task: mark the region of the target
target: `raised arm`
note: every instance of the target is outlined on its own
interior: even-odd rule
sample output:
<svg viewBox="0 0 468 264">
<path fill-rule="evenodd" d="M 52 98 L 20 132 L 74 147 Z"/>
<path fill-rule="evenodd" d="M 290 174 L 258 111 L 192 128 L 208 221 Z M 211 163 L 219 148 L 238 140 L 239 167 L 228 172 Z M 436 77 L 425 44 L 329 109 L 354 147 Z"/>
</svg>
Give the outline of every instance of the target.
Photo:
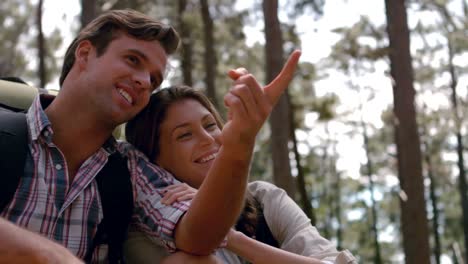
<svg viewBox="0 0 468 264">
<path fill-rule="evenodd" d="M 221 136 L 222 146 L 216 159 L 193 201 L 190 208 L 179 222 L 175 232 L 175 240 L 177 248 L 190 253 L 202 255 L 208 254 L 218 247 L 229 230 L 234 224 L 242 208 L 252 154 L 256 135 L 272 110 L 274 105 L 291 80 L 300 56 L 300 51 L 295 51 L 290 56 L 283 69 L 273 82 L 264 87 L 260 86 L 253 76 L 244 69 L 238 69 L 229 72 L 229 76 L 234 80 L 234 84 L 224 99 L 225 104 L 229 111 L 229 118 L 223 129 Z"/>
</svg>

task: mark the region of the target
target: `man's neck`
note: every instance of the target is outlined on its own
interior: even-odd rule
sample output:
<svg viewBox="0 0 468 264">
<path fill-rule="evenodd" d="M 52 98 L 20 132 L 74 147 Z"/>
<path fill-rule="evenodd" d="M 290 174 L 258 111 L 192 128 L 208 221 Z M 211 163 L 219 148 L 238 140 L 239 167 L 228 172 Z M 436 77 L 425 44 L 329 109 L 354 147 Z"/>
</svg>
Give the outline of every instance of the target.
<svg viewBox="0 0 468 264">
<path fill-rule="evenodd" d="M 112 135 L 113 127 L 107 127 L 95 117 L 97 116 L 85 110 L 77 108 L 69 104 L 62 104 L 67 100 L 61 101 L 58 96 L 45 110 L 52 127 L 54 133 L 53 138 L 53 142 L 61 151 L 65 157 L 69 171 L 70 184 L 76 173 L 83 162 L 99 150 L 109 137 Z"/>
</svg>

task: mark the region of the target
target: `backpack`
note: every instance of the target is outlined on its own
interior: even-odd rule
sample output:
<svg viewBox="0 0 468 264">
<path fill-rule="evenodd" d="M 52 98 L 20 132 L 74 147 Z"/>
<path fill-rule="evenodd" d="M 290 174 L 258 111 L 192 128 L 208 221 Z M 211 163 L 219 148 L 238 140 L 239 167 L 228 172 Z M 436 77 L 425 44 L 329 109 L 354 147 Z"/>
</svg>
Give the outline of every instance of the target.
<svg viewBox="0 0 468 264">
<path fill-rule="evenodd" d="M 131 180 L 126 159 L 119 152 L 110 155 L 106 164 L 96 177 L 103 210 L 103 219 L 98 225 L 96 233 L 84 259 L 86 263 L 90 263 L 95 248 L 101 244 L 108 244 L 108 257 L 109 263 L 124 263 L 123 250 L 123 244 L 125 240 L 133 211 L 133 194 Z M 0 186 L 0 211 L 3 211 L 8 204 L 12 200 L 24 172 L 24 168 L 28 147 L 28 130 L 25 113 L 13 112 L 19 108 L 13 107 L 5 107 L 5 104 L 0 102 L 0 170 L 2 173 L 2 183 Z M 2 89 L 1 84 L 6 83 L 2 81 L 0 84 L 0 90 Z"/>
</svg>

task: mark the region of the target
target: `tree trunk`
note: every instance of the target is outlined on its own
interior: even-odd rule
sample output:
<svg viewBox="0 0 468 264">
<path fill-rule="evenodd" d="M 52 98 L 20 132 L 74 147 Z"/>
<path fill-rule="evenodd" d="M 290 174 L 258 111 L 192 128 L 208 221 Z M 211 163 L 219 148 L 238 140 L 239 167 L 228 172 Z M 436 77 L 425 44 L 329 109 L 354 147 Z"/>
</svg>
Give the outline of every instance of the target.
<svg viewBox="0 0 468 264">
<path fill-rule="evenodd" d="M 427 170 L 427 175 L 430 180 L 430 196 L 433 213 L 432 226 L 434 238 L 434 257 L 437 264 L 441 264 L 441 248 L 440 235 L 438 231 L 439 229 L 439 225 L 438 221 L 439 217 L 439 212 L 437 204 L 438 200 L 436 193 L 436 182 L 435 182 L 433 166 L 431 157 L 431 153 L 429 149 L 429 144 L 426 142 L 424 142 L 425 150 L 424 158 L 426 162 Z"/>
<path fill-rule="evenodd" d="M 342 223 L 341 202 L 341 177 L 340 173 L 336 173 L 336 181 L 335 185 L 336 189 L 336 202 L 335 211 L 337 222 L 336 241 L 337 239 L 337 249 L 341 251 L 343 248 L 342 243 L 343 245 L 343 227 Z"/>
<path fill-rule="evenodd" d="M 331 167 L 327 164 L 332 163 L 327 160 L 334 158 L 329 152 L 328 149 L 330 144 L 332 144 L 331 140 L 331 136 L 328 127 L 328 121 L 325 125 L 326 137 L 327 139 L 323 147 L 323 153 L 320 158 L 321 162 L 319 163 L 320 169 L 318 174 L 319 176 L 319 182 L 321 182 L 320 194 L 319 204 L 328 204 L 329 197 L 329 191 L 330 187 L 327 180 L 327 173 L 331 175 Z M 323 223 L 322 231 L 324 235 L 324 237 L 329 238 L 331 237 L 330 224 L 331 221 L 327 218 L 328 214 L 325 213 L 324 217 L 320 223 Z M 326 209 L 332 209 L 330 207 Z"/>
<path fill-rule="evenodd" d="M 338 190 L 339 180 L 339 174 L 336 168 L 336 159 L 337 155 L 336 146 L 336 142 L 337 141 L 333 140 L 331 150 L 332 148 L 332 152 L 328 161 L 329 179 L 329 190 L 327 196 L 327 223 L 328 223 L 327 227 L 329 234 L 328 238 L 330 238 L 334 229 L 335 229 L 334 220 L 338 223 L 336 230 L 337 244 L 337 248 L 341 247 L 341 218 L 339 214 L 341 210 L 337 209 L 339 200 L 340 191 Z M 327 131 L 328 135 L 330 136 L 329 132 Z"/>
<path fill-rule="evenodd" d="M 37 8 L 37 21 L 36 21 L 38 29 L 37 41 L 38 43 L 38 68 L 39 86 L 40 88 L 44 88 L 47 82 L 46 78 L 45 58 L 46 56 L 45 41 L 42 28 L 42 14 L 43 0 L 39 0 Z"/>
<path fill-rule="evenodd" d="M 204 59 L 205 73 L 205 77 L 206 91 L 207 95 L 211 100 L 214 104 L 216 108 L 220 109 L 220 105 L 217 97 L 215 81 L 217 73 L 216 74 L 217 65 L 216 52 L 214 46 L 214 31 L 213 20 L 210 13 L 209 9 L 208 0 L 201 0 L 201 13 L 203 22 L 204 34 L 204 40 L 205 54 Z"/>
<path fill-rule="evenodd" d="M 452 258 L 454 264 L 464 264 L 464 263 L 463 259 L 461 255 L 460 248 L 457 242 L 453 242 L 451 248 L 453 257 Z"/>
<path fill-rule="evenodd" d="M 459 190 L 462 208 L 462 216 L 461 223 L 464 234 L 465 257 L 465 261 L 468 261 L 468 197 L 467 193 L 466 172 L 464 162 L 464 152 L 463 154 L 464 147 L 463 140 L 461 132 L 461 120 L 458 108 L 458 102 L 457 97 L 456 88 L 458 81 L 458 77 L 453 64 L 453 60 L 454 54 L 453 49 L 452 42 L 449 35 L 447 36 L 449 56 L 448 60 L 449 64 L 449 72 L 451 77 L 451 81 L 450 85 L 451 93 L 452 110 L 454 117 L 456 126 L 457 150 L 458 161 L 457 163 L 459 171 L 459 177 L 458 181 L 459 185 Z"/>
<path fill-rule="evenodd" d="M 191 37 L 191 32 L 184 18 L 185 13 L 187 6 L 187 0 L 178 0 L 178 22 L 179 30 L 181 41 L 181 65 L 183 77 L 183 83 L 189 86 L 193 86 L 192 69 L 193 45 Z"/>
<path fill-rule="evenodd" d="M 83 28 L 91 21 L 96 17 L 98 13 L 98 9 L 97 4 L 95 0 L 81 0 L 81 8 L 82 8 L 80 20 L 81 20 L 81 27 Z"/>
<path fill-rule="evenodd" d="M 298 151 L 297 140 L 295 133 L 295 129 L 294 118 L 293 114 L 294 112 L 292 108 L 290 112 L 289 110 L 290 116 L 289 120 L 290 122 L 290 136 L 292 140 L 293 145 L 293 149 L 296 162 L 297 172 L 297 185 L 300 197 L 301 204 L 305 214 L 309 217 L 313 226 L 317 225 L 316 224 L 316 219 L 315 215 L 314 210 L 311 204 L 311 201 L 307 193 L 304 171 L 301 162 L 301 158 Z"/>
<path fill-rule="evenodd" d="M 393 91 L 394 97 L 395 134 L 398 162 L 398 172 L 402 194 L 400 198 L 401 214 L 401 223 L 403 238 L 403 244 L 406 263 L 430 263 L 430 258 L 428 236 L 428 227 L 421 163 L 421 154 L 414 102 L 415 93 L 413 85 L 413 71 L 411 63 L 409 31 L 407 24 L 405 0 L 385 0 L 387 23 L 387 29 L 389 38 L 390 50 L 391 74 L 394 81 Z"/>
<path fill-rule="evenodd" d="M 371 228 L 373 236 L 374 244 L 374 264 L 381 264 L 382 262 L 380 246 L 378 239 L 378 220 L 376 207 L 376 203 L 374 195 L 374 182 L 372 176 L 374 172 L 373 162 L 372 164 L 370 149 L 369 146 L 369 139 L 366 125 L 361 119 L 361 125 L 363 129 L 363 133 L 364 145 L 367 158 L 367 164 L 366 162 L 367 171 L 369 182 L 369 191 L 371 195 L 371 214 L 372 212 L 371 221 Z"/>
<path fill-rule="evenodd" d="M 280 98 L 271 115 L 269 120 L 271 129 L 271 143 L 273 166 L 273 177 L 275 184 L 282 188 L 294 199 L 295 195 L 294 189 L 294 184 L 291 172 L 288 143 L 289 143 L 290 126 L 289 117 L 290 105 L 288 101 L 287 90 Z M 266 42 L 265 46 L 266 64 L 266 70 L 267 82 L 272 81 L 280 71 L 284 62 L 283 57 L 283 39 L 279 21 L 277 16 L 278 4 L 278 0 L 264 0 L 262 6 L 264 15 L 265 33 Z"/>
</svg>

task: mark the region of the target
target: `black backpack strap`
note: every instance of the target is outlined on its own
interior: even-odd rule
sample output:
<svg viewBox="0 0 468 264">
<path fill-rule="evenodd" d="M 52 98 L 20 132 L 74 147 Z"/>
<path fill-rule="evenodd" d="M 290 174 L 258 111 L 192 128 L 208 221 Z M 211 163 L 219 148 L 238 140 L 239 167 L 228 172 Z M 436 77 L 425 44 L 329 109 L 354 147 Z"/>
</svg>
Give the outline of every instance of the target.
<svg viewBox="0 0 468 264">
<path fill-rule="evenodd" d="M 98 226 L 96 234 L 93 240 L 92 244 L 87 253 L 85 259 L 87 263 L 91 262 L 93 252 L 99 244 L 108 243 L 108 257 L 109 263 L 124 263 L 123 252 L 123 244 L 127 236 L 127 233 L 133 212 L 133 193 L 130 175 L 127 165 L 127 159 L 117 152 L 109 156 L 108 162 L 96 177 L 103 210 L 103 218 L 101 222 Z"/>
<path fill-rule="evenodd" d="M 127 159 L 117 152 L 109 156 L 108 162 L 96 177 L 97 182 L 103 209 L 103 220 L 98 224 L 97 232 L 85 257 L 86 262 L 90 264 L 95 247 L 104 243 L 108 244 L 109 256 L 108 255 L 109 263 L 124 263 L 123 254 L 123 244 L 126 238 L 128 229 L 133 211 L 133 193 L 130 175 L 127 165 Z M 0 171 L 2 176 L 2 184 L 0 184 L 0 213 L 5 208 L 12 199 L 18 187 L 20 180 L 24 173 L 25 162 L 28 149 L 28 128 L 25 114 L 13 112 L 0 108 Z"/>
<path fill-rule="evenodd" d="M 12 199 L 18 187 L 20 179 L 24 173 L 24 168 L 28 146 L 28 131 L 26 119 L 26 115 L 23 113 L 17 113 L 6 111 L 0 108 L 0 170 L 2 177 L 2 182 L 0 190 L 0 212 L 4 210 L 4 209 Z"/>
</svg>

